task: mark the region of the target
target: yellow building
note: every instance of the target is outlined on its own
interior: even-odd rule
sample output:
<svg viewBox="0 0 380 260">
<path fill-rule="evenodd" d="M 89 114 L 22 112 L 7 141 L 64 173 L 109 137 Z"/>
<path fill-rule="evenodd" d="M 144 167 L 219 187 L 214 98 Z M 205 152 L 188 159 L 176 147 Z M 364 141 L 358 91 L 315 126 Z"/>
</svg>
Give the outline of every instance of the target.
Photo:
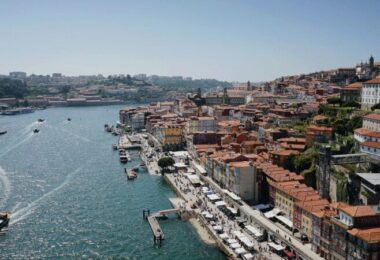
<svg viewBox="0 0 380 260">
<path fill-rule="evenodd" d="M 182 126 L 178 124 L 169 123 L 171 124 L 164 123 L 155 127 L 154 135 L 158 140 L 162 146 L 164 150 L 178 150 L 183 148 L 183 147 L 184 141 L 183 143 Z"/>
</svg>

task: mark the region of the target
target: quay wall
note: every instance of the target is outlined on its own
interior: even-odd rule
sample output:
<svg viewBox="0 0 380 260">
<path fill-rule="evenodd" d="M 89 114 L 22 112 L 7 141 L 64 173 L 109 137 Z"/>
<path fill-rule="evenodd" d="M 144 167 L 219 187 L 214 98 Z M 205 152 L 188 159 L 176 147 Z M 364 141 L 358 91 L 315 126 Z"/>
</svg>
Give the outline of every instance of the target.
<svg viewBox="0 0 380 260">
<path fill-rule="evenodd" d="M 229 249 L 217 235 L 211 230 L 211 226 L 207 223 L 206 219 L 200 214 L 195 212 L 196 211 L 191 211 L 191 213 L 189 212 L 193 218 L 195 218 L 199 219 L 200 224 L 206 229 L 208 233 L 216 242 L 216 244 L 221 251 L 230 259 L 234 259 Z M 182 192 L 176 187 L 174 183 L 172 183 L 171 179 L 164 175 L 163 177 L 166 182 L 167 182 L 177 195 L 178 196 L 184 200 L 187 201 Z"/>
</svg>

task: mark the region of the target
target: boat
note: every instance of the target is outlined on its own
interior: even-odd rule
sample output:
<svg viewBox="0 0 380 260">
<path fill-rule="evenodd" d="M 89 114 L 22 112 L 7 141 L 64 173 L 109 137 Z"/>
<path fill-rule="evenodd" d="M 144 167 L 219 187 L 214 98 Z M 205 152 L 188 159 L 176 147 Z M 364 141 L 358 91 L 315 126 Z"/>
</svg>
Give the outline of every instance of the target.
<svg viewBox="0 0 380 260">
<path fill-rule="evenodd" d="M 127 175 L 127 179 L 129 180 L 133 180 L 137 178 L 137 173 L 134 171 L 130 169 L 128 170 L 125 169 L 125 171 Z"/>
<path fill-rule="evenodd" d="M 119 150 L 119 154 L 120 162 L 123 163 L 127 163 L 129 160 L 129 156 L 127 154 L 126 150 L 122 149 Z"/>
<path fill-rule="evenodd" d="M 0 135 L 3 135 L 7 133 L 7 131 L 0 131 Z"/>
<path fill-rule="evenodd" d="M 67 118 L 67 121 L 71 121 L 71 118 Z"/>
<path fill-rule="evenodd" d="M 29 113 L 33 113 L 35 110 L 29 107 L 21 107 L 23 108 L 19 108 L 9 109 L 2 112 L 2 115 L 16 115 Z"/>
<path fill-rule="evenodd" d="M 115 144 L 112 145 L 113 150 L 117 150 L 118 148 L 119 147 Z"/>
<path fill-rule="evenodd" d="M 8 226 L 10 220 L 11 214 L 9 213 L 0 213 L 0 231 L 4 228 Z"/>
<path fill-rule="evenodd" d="M 40 123 L 45 121 L 45 119 L 41 119 L 41 118 L 37 120 L 39 123 L 40 121 Z"/>
<path fill-rule="evenodd" d="M 40 130 L 39 129 L 35 129 L 34 128 L 33 133 L 39 133 Z"/>
<path fill-rule="evenodd" d="M 134 170 L 132 171 L 139 172 L 139 167 L 135 167 L 131 169 Z"/>
<path fill-rule="evenodd" d="M 140 165 L 141 167 L 145 167 L 147 165 L 143 162 L 141 162 Z"/>
</svg>

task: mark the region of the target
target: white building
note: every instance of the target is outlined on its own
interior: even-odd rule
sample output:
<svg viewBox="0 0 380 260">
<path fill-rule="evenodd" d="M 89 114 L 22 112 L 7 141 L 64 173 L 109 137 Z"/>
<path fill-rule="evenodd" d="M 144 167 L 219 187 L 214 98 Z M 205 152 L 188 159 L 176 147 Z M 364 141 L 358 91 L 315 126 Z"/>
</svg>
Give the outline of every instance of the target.
<svg viewBox="0 0 380 260">
<path fill-rule="evenodd" d="M 363 117 L 363 127 L 358 129 L 354 129 L 354 137 L 360 144 L 360 148 L 361 152 L 368 153 L 374 155 L 380 156 L 380 114 L 370 114 Z"/>
<path fill-rule="evenodd" d="M 369 109 L 374 105 L 380 103 L 380 77 L 377 77 L 377 78 L 367 81 L 363 83 L 362 92 L 362 108 L 365 109 Z"/>
<path fill-rule="evenodd" d="M 226 173 L 225 187 L 229 190 L 236 194 L 244 200 L 246 201 L 253 202 L 257 196 L 257 185 L 255 172 L 252 163 L 248 161 L 243 161 L 239 162 L 229 162 Z"/>
</svg>

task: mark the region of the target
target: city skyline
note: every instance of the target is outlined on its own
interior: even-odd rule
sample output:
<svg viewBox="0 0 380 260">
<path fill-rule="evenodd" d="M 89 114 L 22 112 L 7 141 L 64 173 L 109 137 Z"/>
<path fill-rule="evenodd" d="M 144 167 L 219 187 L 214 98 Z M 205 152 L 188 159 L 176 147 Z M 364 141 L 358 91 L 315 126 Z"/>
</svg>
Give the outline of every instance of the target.
<svg viewBox="0 0 380 260">
<path fill-rule="evenodd" d="M 320 1 L 316 2 L 293 1 L 285 4 L 279 1 L 273 1 L 269 3 L 251 3 L 220 1 L 167 2 L 159 3 L 152 1 L 73 1 L 70 0 L 58 3 L 44 1 L 3 1 L 0 13 L 0 32 L 5 40 L 0 43 L 0 59 L 7 62 L 0 63 L 0 75 L 13 71 L 25 71 L 29 74 L 51 74 L 57 72 L 67 75 L 121 74 L 176 75 L 232 81 L 265 81 L 283 76 L 353 66 L 361 61 L 367 61 L 370 55 L 378 57 L 380 36 L 379 29 L 374 26 L 380 4 L 374 1 L 355 2 L 350 0 L 343 6 L 337 2 Z"/>
</svg>

